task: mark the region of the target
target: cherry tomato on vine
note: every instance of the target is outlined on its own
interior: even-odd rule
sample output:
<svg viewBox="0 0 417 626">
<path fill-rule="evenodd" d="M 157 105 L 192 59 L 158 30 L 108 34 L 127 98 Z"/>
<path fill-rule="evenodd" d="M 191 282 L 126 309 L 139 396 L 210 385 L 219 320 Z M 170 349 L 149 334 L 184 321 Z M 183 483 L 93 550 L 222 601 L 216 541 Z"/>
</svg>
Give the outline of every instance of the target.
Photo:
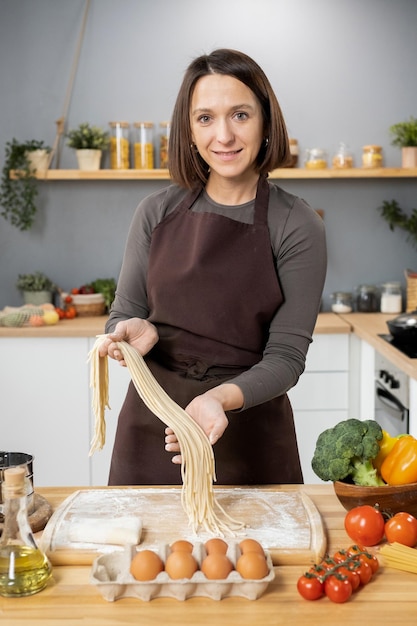
<svg viewBox="0 0 417 626">
<path fill-rule="evenodd" d="M 297 582 L 297 589 L 301 596 L 307 600 L 316 600 L 323 596 L 324 592 L 323 587 L 323 583 L 316 576 L 312 575 L 302 575 Z"/>
<path fill-rule="evenodd" d="M 354 566 L 354 570 L 359 576 L 361 585 L 366 585 L 371 579 L 373 575 L 372 569 L 369 564 L 358 559 L 356 568 Z"/>
<path fill-rule="evenodd" d="M 385 535 L 389 543 L 397 542 L 409 547 L 414 547 L 417 543 L 417 519 L 413 516 L 405 512 L 400 512 L 396 514 L 385 523 Z"/>
<path fill-rule="evenodd" d="M 352 586 L 350 582 L 347 578 L 339 578 L 336 576 L 332 575 L 325 579 L 324 586 L 324 590 L 327 597 L 332 601 L 336 603 L 343 603 L 347 601 L 351 597 L 352 593 Z"/>
<path fill-rule="evenodd" d="M 350 556 L 356 556 L 358 560 L 368 563 L 370 565 L 373 575 L 379 568 L 379 562 L 376 556 L 369 553 L 366 549 L 361 546 L 353 545 L 348 548 L 347 553 Z"/>
<path fill-rule="evenodd" d="M 366 546 L 371 546 L 376 545 L 381 541 L 384 536 L 385 524 L 383 516 L 379 510 L 369 505 L 361 505 L 348 511 L 344 521 L 345 529 L 350 538 L 357 542 Z"/>
<path fill-rule="evenodd" d="M 337 570 L 340 575 L 344 576 L 348 579 L 351 584 L 353 593 L 360 586 L 361 582 L 360 577 L 356 570 L 350 568 L 344 565 L 343 565 Z"/>
</svg>

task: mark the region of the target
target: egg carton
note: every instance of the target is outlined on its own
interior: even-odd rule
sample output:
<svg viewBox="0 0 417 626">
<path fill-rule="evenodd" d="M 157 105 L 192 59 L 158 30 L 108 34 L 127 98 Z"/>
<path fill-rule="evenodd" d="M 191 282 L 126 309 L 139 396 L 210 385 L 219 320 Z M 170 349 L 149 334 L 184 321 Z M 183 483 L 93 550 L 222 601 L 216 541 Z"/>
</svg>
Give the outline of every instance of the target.
<svg viewBox="0 0 417 626">
<path fill-rule="evenodd" d="M 207 597 L 217 601 L 226 597 L 239 596 L 251 600 L 255 600 L 261 596 L 275 576 L 271 555 L 265 551 L 268 568 L 268 573 L 264 578 L 255 580 L 245 579 L 234 569 L 226 579 L 210 580 L 199 570 L 189 579 L 172 580 L 165 571 L 160 572 L 155 579 L 148 581 L 137 581 L 130 572 L 130 564 L 137 551 L 136 546 L 126 546 L 123 551 L 108 553 L 97 557 L 92 566 L 90 582 L 95 585 L 106 600 L 111 602 L 124 597 L 134 597 L 144 601 L 148 601 L 160 597 L 168 597 L 183 601 L 192 597 Z M 237 543 L 231 541 L 228 545 L 227 555 L 235 567 L 241 552 Z M 194 543 L 193 554 L 199 566 L 206 555 L 203 543 Z M 156 551 L 164 562 L 171 551 L 167 544 L 163 544 Z"/>
</svg>

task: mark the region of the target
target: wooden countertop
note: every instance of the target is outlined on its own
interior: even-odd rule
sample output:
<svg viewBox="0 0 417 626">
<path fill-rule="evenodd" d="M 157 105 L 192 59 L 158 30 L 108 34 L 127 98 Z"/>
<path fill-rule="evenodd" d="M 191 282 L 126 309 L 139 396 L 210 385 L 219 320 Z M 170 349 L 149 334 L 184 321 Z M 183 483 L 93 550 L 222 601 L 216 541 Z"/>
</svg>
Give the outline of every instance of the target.
<svg viewBox="0 0 417 626">
<path fill-rule="evenodd" d="M 55 566 L 53 580 L 45 590 L 33 596 L 14 599 L 0 597 L 0 614 L 2 622 L 8 626 L 42 626 L 64 624 L 71 626 L 84 624 L 118 626 L 130 624 L 149 626 L 156 624 L 184 626 L 189 625 L 214 626 L 276 626 L 292 624 L 299 626 L 337 626 L 368 623 L 414 625 L 417 615 L 416 575 L 382 567 L 374 579 L 365 587 L 361 589 L 345 604 L 335 604 L 324 598 L 314 602 L 303 600 L 299 595 L 296 588 L 297 579 L 307 568 L 300 566 L 279 566 L 275 568 L 276 578 L 258 600 L 252 601 L 241 598 L 228 598 L 218 601 L 202 598 L 193 598 L 182 602 L 174 599 L 160 598 L 145 602 L 130 597 L 108 603 L 93 585 L 89 584 L 90 566 Z M 276 487 L 283 490 L 303 490 L 314 502 L 321 514 L 328 536 L 329 553 L 348 547 L 351 543 L 344 530 L 343 524 L 345 512 L 334 494 L 332 484 Z M 64 488 L 54 487 L 36 489 L 55 507 L 79 487 Z"/>
<path fill-rule="evenodd" d="M 104 332 L 104 328 L 107 318 L 106 316 L 79 316 L 71 320 L 61 320 L 57 324 L 48 326 L 12 328 L 0 327 L 0 337 L 18 337 L 22 338 L 39 337 L 93 337 Z M 345 322 L 341 317 L 333 313 L 320 313 L 316 325 L 315 332 L 320 333 L 350 333 L 350 328 L 349 323 Z"/>
<path fill-rule="evenodd" d="M 339 315 L 343 320 L 350 325 L 352 332 L 375 348 L 378 352 L 384 356 L 409 376 L 417 380 L 417 360 L 409 358 L 397 349 L 381 338 L 379 334 L 389 334 L 389 330 L 387 326 L 386 322 L 395 318 L 397 316 L 392 314 L 372 313 L 353 313 Z"/>
</svg>

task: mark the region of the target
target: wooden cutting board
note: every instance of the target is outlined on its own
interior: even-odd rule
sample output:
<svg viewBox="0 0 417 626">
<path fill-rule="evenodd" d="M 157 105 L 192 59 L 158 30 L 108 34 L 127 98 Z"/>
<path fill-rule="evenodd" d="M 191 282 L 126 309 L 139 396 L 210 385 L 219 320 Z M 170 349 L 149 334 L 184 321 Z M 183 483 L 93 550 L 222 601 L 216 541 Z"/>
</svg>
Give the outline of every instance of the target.
<svg viewBox="0 0 417 626">
<path fill-rule="evenodd" d="M 142 520 L 141 548 L 157 548 L 162 544 L 169 544 L 178 539 L 205 542 L 211 535 L 204 531 L 195 534 L 189 525 L 181 504 L 181 488 L 109 488 L 76 491 L 58 507 L 47 524 L 42 535 L 41 544 L 53 564 L 90 564 L 99 554 L 123 548 L 120 546 L 70 542 L 69 531 L 72 523 L 87 522 L 92 519 L 112 519 L 116 517 L 137 516 Z M 326 550 L 326 538 L 320 514 L 310 498 L 297 489 L 293 492 L 255 488 L 215 488 L 216 500 L 230 516 L 245 523 L 246 527 L 235 539 L 250 537 L 256 539 L 270 552 L 274 565 L 295 564 L 310 564 L 320 559 Z"/>
</svg>

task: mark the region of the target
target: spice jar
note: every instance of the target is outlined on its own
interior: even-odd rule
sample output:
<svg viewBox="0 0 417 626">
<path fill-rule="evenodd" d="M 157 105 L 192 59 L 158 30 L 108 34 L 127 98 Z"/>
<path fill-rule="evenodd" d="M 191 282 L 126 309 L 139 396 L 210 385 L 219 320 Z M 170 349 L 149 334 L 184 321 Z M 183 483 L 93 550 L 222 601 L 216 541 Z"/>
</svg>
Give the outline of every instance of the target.
<svg viewBox="0 0 417 626">
<path fill-rule="evenodd" d="M 153 169 L 154 165 L 153 127 L 153 123 L 149 122 L 137 122 L 133 124 L 135 129 L 134 148 L 134 169 Z"/>
<path fill-rule="evenodd" d="M 338 147 L 338 149 L 334 156 L 333 155 L 332 164 L 333 168 L 338 169 L 345 169 L 353 167 L 353 158 L 351 153 L 348 147 L 345 143 L 341 142 Z"/>
<path fill-rule="evenodd" d="M 330 295 L 333 302 L 331 306 L 333 312 L 338 313 L 348 313 L 352 311 L 352 294 L 348 292 L 336 292 Z"/>
<path fill-rule="evenodd" d="M 378 290 L 375 286 L 369 285 L 360 285 L 357 290 L 356 301 L 356 306 L 357 312 L 361 312 L 365 313 L 372 312 L 377 312 L 379 309 L 379 305 Z"/>
<path fill-rule="evenodd" d="M 168 146 L 170 131 L 170 122 L 161 122 L 160 125 L 160 168 L 164 169 L 168 168 Z"/>
<path fill-rule="evenodd" d="M 306 150 L 305 167 L 309 169 L 323 169 L 327 168 L 327 155 L 326 151 L 320 148 L 314 148 Z"/>
<path fill-rule="evenodd" d="M 111 129 L 110 146 L 110 165 L 111 169 L 128 169 L 130 165 L 129 153 L 130 149 L 129 136 L 129 122 L 110 122 L 109 124 Z"/>
<path fill-rule="evenodd" d="M 377 145 L 363 145 L 362 166 L 365 168 L 378 168 L 383 166 L 382 147 Z"/>
<path fill-rule="evenodd" d="M 401 313 L 402 309 L 402 299 L 401 284 L 398 282 L 387 282 L 382 285 L 381 290 L 381 296 L 380 311 L 383 313 Z"/>
</svg>

